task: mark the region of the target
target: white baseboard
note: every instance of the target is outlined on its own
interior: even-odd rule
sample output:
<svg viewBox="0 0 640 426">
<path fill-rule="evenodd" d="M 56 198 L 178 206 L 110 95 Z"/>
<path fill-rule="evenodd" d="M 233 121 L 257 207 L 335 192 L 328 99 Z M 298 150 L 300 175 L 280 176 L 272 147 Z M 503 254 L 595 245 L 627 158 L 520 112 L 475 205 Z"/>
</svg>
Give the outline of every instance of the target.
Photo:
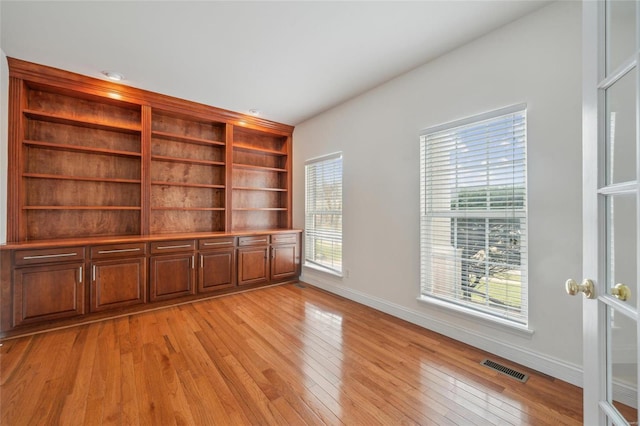
<svg viewBox="0 0 640 426">
<path fill-rule="evenodd" d="M 582 388 L 582 367 L 534 352 L 525 348 L 517 347 L 489 336 L 470 331 L 455 325 L 427 315 L 423 312 L 416 311 L 361 292 L 330 283 L 309 274 L 303 274 L 301 281 L 383 312 L 483 350 L 558 379 L 562 380 Z"/>
</svg>

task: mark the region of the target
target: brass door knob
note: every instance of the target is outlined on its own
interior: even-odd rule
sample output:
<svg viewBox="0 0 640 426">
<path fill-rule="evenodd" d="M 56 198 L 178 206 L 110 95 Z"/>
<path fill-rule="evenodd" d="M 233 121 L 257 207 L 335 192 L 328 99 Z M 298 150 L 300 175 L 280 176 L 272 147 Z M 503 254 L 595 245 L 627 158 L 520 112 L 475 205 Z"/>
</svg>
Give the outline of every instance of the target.
<svg viewBox="0 0 640 426">
<path fill-rule="evenodd" d="M 574 279 L 568 279 L 565 284 L 566 293 L 570 295 L 575 295 L 579 293 L 583 293 L 586 298 L 593 299 L 595 295 L 593 282 L 589 279 L 585 279 L 582 284 L 578 284 Z"/>
<path fill-rule="evenodd" d="M 611 290 L 611 294 L 617 298 L 622 301 L 626 301 L 630 296 L 631 298 L 631 291 L 628 286 L 627 286 L 623 284 L 619 283 L 615 285 L 615 287 Z"/>
</svg>

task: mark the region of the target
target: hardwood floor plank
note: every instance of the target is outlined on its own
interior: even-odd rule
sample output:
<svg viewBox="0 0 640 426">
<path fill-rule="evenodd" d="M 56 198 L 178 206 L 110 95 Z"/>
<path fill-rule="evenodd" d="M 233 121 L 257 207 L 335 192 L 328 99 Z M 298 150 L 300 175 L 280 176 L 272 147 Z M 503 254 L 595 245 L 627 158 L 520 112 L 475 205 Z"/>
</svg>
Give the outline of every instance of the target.
<svg viewBox="0 0 640 426">
<path fill-rule="evenodd" d="M 582 419 L 581 390 L 570 385 L 369 308 L 308 286 L 282 285 L 41 334 L 6 340 L 0 348 L 0 423 L 18 426 L 36 424 L 82 425 L 255 425 L 410 425 L 579 425 Z M 529 374 L 529 381 L 523 384 L 479 365 L 487 357 Z"/>
<path fill-rule="evenodd" d="M 76 340 L 76 351 L 80 353 L 77 364 L 71 364 L 70 367 L 76 370 L 75 379 L 71 382 L 70 392 L 66 395 L 60 415 L 60 420 L 61 424 L 70 425 L 81 424 L 87 411 L 87 399 L 91 378 L 91 373 L 94 366 L 99 328 L 82 326 L 78 330 L 78 336 L 86 336 Z"/>
<path fill-rule="evenodd" d="M 33 348 L 33 339 L 14 339 L 6 341 L 0 349 L 0 370 L 2 374 L 0 377 L 0 386 L 3 385 L 13 377 L 15 372 L 21 369 L 26 359 L 28 359 L 28 354 Z"/>
</svg>

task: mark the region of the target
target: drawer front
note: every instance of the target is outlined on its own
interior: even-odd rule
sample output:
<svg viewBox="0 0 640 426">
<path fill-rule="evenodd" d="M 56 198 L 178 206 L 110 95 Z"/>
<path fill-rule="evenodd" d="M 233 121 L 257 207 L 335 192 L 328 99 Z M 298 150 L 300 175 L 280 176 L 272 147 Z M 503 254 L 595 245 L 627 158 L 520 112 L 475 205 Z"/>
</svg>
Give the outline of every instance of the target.
<svg viewBox="0 0 640 426">
<path fill-rule="evenodd" d="M 174 241 L 169 241 L 155 242 L 151 243 L 151 253 L 154 254 L 173 253 L 177 252 L 194 251 L 196 246 L 196 240 L 176 240 Z"/>
<path fill-rule="evenodd" d="M 269 235 L 261 235 L 257 236 L 246 236 L 238 238 L 238 245 L 242 247 L 245 246 L 252 246 L 265 245 L 269 244 Z"/>
<path fill-rule="evenodd" d="M 85 247 L 66 247 L 64 248 L 36 249 L 26 250 L 19 250 L 15 252 L 15 264 L 19 266 L 20 265 L 43 264 L 48 263 L 60 263 L 60 262 L 84 260 L 85 256 Z"/>
<path fill-rule="evenodd" d="M 293 233 L 289 234 L 275 234 L 271 236 L 271 243 L 274 244 L 293 244 L 297 243 L 297 235 L 299 234 Z"/>
<path fill-rule="evenodd" d="M 220 248 L 227 248 L 235 246 L 235 237 L 225 237 L 223 238 L 215 238 L 199 240 L 198 245 L 199 250 L 206 250 Z"/>
<path fill-rule="evenodd" d="M 118 244 L 97 246 L 91 247 L 90 251 L 92 259 L 103 259 L 119 257 L 133 257 L 146 255 L 147 251 L 147 245 L 144 243 L 128 243 L 126 244 Z"/>
</svg>

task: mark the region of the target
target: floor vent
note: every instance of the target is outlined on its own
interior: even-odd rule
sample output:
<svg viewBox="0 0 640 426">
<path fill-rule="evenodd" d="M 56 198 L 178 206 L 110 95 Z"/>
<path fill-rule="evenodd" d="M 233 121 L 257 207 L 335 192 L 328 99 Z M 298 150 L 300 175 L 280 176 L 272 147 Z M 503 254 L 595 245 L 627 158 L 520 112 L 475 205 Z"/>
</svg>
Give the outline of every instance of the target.
<svg viewBox="0 0 640 426">
<path fill-rule="evenodd" d="M 500 373 L 504 374 L 513 378 L 523 383 L 524 383 L 528 380 L 528 376 L 521 372 L 512 369 L 495 362 L 488 359 L 486 359 L 481 362 L 481 365 L 488 367 Z"/>
<path fill-rule="evenodd" d="M 306 286 L 299 282 L 296 282 L 294 285 L 299 288 L 303 288 L 302 289 L 306 288 Z"/>
</svg>

